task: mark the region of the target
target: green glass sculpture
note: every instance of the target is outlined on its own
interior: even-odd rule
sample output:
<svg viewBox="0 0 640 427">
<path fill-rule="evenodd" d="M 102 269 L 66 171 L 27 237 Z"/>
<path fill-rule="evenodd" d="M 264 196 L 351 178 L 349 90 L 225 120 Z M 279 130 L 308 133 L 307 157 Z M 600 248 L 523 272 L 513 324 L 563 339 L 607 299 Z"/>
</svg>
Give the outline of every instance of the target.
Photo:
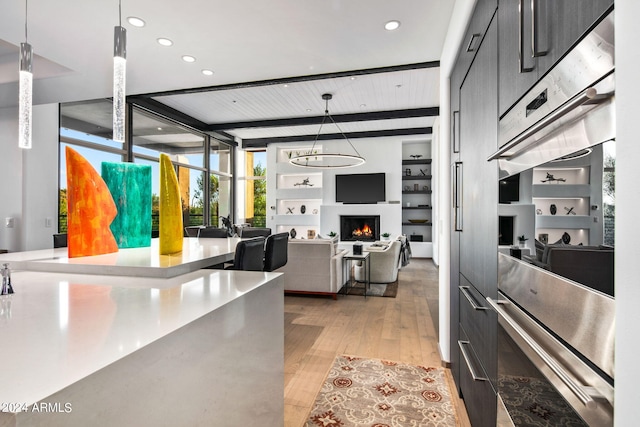
<svg viewBox="0 0 640 427">
<path fill-rule="evenodd" d="M 110 191 L 117 208 L 117 214 L 110 226 L 119 248 L 149 247 L 151 243 L 151 228 L 152 224 L 151 217 L 152 208 L 151 181 L 151 166 L 131 163 L 122 163 L 102 162 L 101 171 L 102 177 Z"/>
</svg>

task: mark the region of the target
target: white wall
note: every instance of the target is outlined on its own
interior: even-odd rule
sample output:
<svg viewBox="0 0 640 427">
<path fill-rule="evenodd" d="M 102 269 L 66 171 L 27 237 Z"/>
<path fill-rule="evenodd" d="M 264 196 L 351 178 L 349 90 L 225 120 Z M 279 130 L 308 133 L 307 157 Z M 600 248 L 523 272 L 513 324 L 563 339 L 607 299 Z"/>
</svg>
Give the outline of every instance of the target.
<svg viewBox="0 0 640 427">
<path fill-rule="evenodd" d="M 23 206 L 23 183 L 22 176 L 23 150 L 18 148 L 18 139 L 17 108 L 0 109 L 0 145 L 1 149 L 0 166 L 0 248 L 12 251 L 20 251 L 23 247 L 21 233 L 22 228 L 21 221 Z M 5 218 L 14 218 L 14 228 L 6 228 Z"/>
<path fill-rule="evenodd" d="M 616 157 L 616 249 L 615 272 L 616 312 L 616 344 L 615 425 L 620 427 L 636 424 L 638 415 L 636 394 L 640 376 L 638 326 L 640 322 L 640 289 L 638 285 L 640 250 L 640 229 L 637 218 L 640 211 L 640 200 L 638 186 L 640 179 L 640 168 L 638 164 L 640 157 L 640 144 L 638 144 L 638 100 L 640 96 L 640 86 L 637 75 L 640 68 L 640 52 L 637 48 L 638 25 L 637 18 L 640 14 L 640 2 L 633 0 L 616 1 L 615 31 L 616 45 L 616 118 L 617 122 Z"/>
<path fill-rule="evenodd" d="M 29 150 L 19 149 L 17 143 L 18 134 L 17 109 L 0 109 L 0 144 L 2 151 L 0 158 L 0 220 L 0 248 L 16 251 L 42 249 L 52 247 L 52 234 L 57 233 L 58 199 L 58 145 L 59 123 L 58 104 L 33 106 L 33 148 Z M 8 229 L 5 225 L 7 217 L 14 218 L 14 227 Z M 46 219 L 50 219 L 50 227 L 47 227 Z"/>
</svg>

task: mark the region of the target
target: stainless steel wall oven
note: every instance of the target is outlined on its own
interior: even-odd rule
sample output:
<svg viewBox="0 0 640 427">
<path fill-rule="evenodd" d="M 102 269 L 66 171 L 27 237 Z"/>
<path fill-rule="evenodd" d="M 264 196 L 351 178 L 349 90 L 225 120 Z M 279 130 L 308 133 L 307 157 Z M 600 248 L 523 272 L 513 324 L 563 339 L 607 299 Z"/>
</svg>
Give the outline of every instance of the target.
<svg viewBox="0 0 640 427">
<path fill-rule="evenodd" d="M 548 270 L 535 263 L 499 253 L 498 299 L 486 298 L 498 315 L 498 425 L 531 425 L 613 426 L 615 302 L 612 292 L 604 292 L 597 286 L 587 285 Z M 570 153 L 587 151 L 607 141 L 615 140 L 614 18 L 612 11 L 596 24 L 500 121 L 499 150 L 487 160 L 498 160 L 501 179 L 560 158 L 570 159 Z M 585 214 L 585 221 L 597 222 L 598 217 Z M 587 245 L 600 246 L 604 244 L 590 241 Z M 598 205 L 591 205 L 591 210 L 599 209 Z M 581 245 L 575 245 L 572 249 L 579 250 Z"/>
</svg>

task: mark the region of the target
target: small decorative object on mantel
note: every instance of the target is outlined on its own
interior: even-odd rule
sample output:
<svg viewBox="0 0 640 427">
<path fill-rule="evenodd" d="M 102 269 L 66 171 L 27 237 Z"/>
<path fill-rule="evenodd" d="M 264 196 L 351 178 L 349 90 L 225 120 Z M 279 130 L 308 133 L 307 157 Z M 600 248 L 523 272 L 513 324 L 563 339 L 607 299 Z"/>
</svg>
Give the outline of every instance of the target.
<svg viewBox="0 0 640 427">
<path fill-rule="evenodd" d="M 305 205 L 301 205 L 300 210 L 301 213 L 304 214 L 306 213 L 306 207 Z"/>
<path fill-rule="evenodd" d="M 574 207 L 568 208 L 569 207 L 565 207 L 563 208 L 567 211 L 566 215 L 576 215 L 575 210 L 574 212 Z"/>
<path fill-rule="evenodd" d="M 406 168 L 405 171 L 405 175 L 407 176 L 411 176 L 412 173 L 410 168 Z"/>
<path fill-rule="evenodd" d="M 298 183 L 294 183 L 294 186 L 312 186 L 315 184 L 310 183 L 310 178 L 304 178 L 302 182 Z"/>
<path fill-rule="evenodd" d="M 307 230 L 307 239 L 315 239 L 316 235 L 316 231 L 312 229 L 308 229 L 310 230 Z"/>
<path fill-rule="evenodd" d="M 296 238 L 297 232 L 295 229 L 296 228 L 292 228 L 289 233 L 291 238 L 294 239 Z"/>
<path fill-rule="evenodd" d="M 526 235 L 521 235 L 523 236 L 518 236 L 519 247 L 522 248 L 526 247 L 525 246 L 525 242 L 529 239 L 524 236 Z"/>
<path fill-rule="evenodd" d="M 570 244 L 571 238 L 571 236 L 566 232 L 564 232 L 562 236 L 562 242 L 565 244 Z"/>
<path fill-rule="evenodd" d="M 384 233 L 382 233 L 381 236 L 382 240 L 385 240 L 386 241 L 390 239 L 390 233 L 386 232 Z"/>
<path fill-rule="evenodd" d="M 564 182 L 567 180 L 563 178 L 555 178 L 554 175 L 547 172 L 546 175 L 546 179 L 540 181 L 544 183 L 547 182 Z"/>
<path fill-rule="evenodd" d="M 333 237 L 337 236 L 337 233 L 334 231 L 330 231 L 332 232 L 329 232 L 328 236 L 333 238 Z"/>
<path fill-rule="evenodd" d="M 416 160 L 422 157 L 422 155 L 418 154 L 414 154 L 416 155 L 410 155 L 410 157 L 415 160 Z"/>
<path fill-rule="evenodd" d="M 550 207 L 550 211 L 551 215 L 555 215 L 557 212 L 557 208 L 555 204 L 551 204 Z"/>
</svg>

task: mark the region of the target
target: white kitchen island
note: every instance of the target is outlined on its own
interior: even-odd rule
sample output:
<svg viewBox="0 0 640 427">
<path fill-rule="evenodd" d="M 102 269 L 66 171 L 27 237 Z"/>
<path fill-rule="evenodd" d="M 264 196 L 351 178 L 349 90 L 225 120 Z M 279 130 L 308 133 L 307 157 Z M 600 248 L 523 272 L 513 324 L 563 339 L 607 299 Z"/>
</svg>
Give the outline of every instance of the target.
<svg viewBox="0 0 640 427">
<path fill-rule="evenodd" d="M 15 294 L 0 300 L 0 426 L 216 426 L 283 425 L 284 399 L 284 334 L 283 279 L 278 273 L 213 270 L 199 270 L 169 279 L 23 271 L 14 271 L 12 277 Z"/>
</svg>

